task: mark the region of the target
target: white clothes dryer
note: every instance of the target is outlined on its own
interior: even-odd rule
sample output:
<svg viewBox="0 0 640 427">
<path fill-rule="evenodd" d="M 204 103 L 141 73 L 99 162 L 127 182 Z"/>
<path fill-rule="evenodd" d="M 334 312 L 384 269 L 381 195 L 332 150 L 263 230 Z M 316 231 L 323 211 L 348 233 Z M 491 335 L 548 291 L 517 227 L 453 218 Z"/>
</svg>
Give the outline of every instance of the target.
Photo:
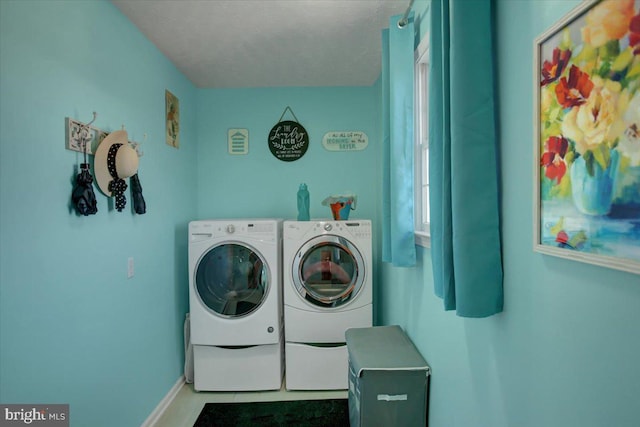
<svg viewBox="0 0 640 427">
<path fill-rule="evenodd" d="M 276 390 L 281 388 L 284 366 L 281 256 L 282 244 L 282 221 L 277 219 L 229 219 L 193 221 L 189 224 L 189 292 L 191 340 L 194 356 L 194 386 L 195 390 L 222 391 Z"/>
<path fill-rule="evenodd" d="M 338 221 L 328 220 L 285 221 L 283 225 L 283 279 L 286 368 L 286 388 L 292 390 L 347 389 L 348 367 L 345 331 L 350 328 L 372 326 L 372 245 L 371 220 Z"/>
</svg>

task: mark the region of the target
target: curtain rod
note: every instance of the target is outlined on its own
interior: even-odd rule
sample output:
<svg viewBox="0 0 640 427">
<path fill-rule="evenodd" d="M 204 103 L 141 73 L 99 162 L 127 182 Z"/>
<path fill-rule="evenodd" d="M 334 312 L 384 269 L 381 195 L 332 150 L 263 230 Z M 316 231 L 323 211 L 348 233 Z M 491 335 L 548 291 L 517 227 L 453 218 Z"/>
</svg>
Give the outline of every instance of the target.
<svg viewBox="0 0 640 427">
<path fill-rule="evenodd" d="M 408 21 L 408 17 L 411 11 L 414 1 L 415 0 L 410 0 L 409 4 L 402 18 L 398 22 L 397 26 L 401 29 L 405 27 L 407 25 Z"/>
</svg>

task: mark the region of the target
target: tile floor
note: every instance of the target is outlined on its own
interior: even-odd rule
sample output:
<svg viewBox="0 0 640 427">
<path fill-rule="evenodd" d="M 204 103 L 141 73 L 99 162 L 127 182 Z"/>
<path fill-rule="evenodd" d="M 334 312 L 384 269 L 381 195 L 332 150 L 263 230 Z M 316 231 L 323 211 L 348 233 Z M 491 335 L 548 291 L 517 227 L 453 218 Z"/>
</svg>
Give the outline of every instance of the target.
<svg viewBox="0 0 640 427">
<path fill-rule="evenodd" d="M 283 389 L 276 391 L 244 392 L 195 392 L 192 384 L 185 384 L 180 390 L 171 404 L 153 427 L 192 427 L 206 403 L 217 402 L 251 402 L 285 400 L 305 400 L 320 399 L 347 398 L 347 390 L 325 391 L 285 391 L 283 382 Z"/>
</svg>

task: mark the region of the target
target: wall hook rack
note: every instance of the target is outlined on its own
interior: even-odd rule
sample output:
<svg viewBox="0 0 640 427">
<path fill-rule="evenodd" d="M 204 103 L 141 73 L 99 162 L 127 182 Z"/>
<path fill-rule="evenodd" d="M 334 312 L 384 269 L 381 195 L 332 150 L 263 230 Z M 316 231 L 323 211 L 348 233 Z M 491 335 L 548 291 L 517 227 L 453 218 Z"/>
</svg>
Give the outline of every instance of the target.
<svg viewBox="0 0 640 427">
<path fill-rule="evenodd" d="M 92 125 L 95 121 L 97 117 L 97 112 L 94 111 L 92 120 L 86 124 L 67 117 L 65 121 L 66 129 L 66 148 L 72 150 L 88 154 L 92 154 L 92 142 L 95 137 L 96 129 Z"/>
<path fill-rule="evenodd" d="M 105 131 L 95 127 L 92 125 L 95 121 L 97 117 L 97 113 L 93 111 L 93 118 L 89 123 L 84 123 L 69 117 L 65 117 L 65 126 L 66 132 L 65 145 L 67 149 L 89 155 L 93 155 L 98 145 L 110 132 Z M 142 155 L 142 151 L 138 150 L 139 143 L 130 141 L 129 142 L 136 150 L 140 158 Z M 121 125 L 122 130 L 125 130 L 125 124 Z M 146 132 L 145 137 L 146 140 Z"/>
</svg>

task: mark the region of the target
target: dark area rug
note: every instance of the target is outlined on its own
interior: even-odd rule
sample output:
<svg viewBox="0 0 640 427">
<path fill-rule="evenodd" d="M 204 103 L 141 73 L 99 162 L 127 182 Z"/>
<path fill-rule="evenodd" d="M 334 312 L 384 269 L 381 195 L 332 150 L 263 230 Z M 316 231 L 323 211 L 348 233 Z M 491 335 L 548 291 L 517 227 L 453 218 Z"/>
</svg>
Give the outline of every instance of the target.
<svg viewBox="0 0 640 427">
<path fill-rule="evenodd" d="M 196 421 L 193 427 L 222 427 L 267 426 L 287 427 L 291 426 L 298 427 L 349 427 L 348 404 L 347 399 L 328 399 L 326 400 L 305 400 L 262 402 L 232 403 L 207 403 Z"/>
</svg>

